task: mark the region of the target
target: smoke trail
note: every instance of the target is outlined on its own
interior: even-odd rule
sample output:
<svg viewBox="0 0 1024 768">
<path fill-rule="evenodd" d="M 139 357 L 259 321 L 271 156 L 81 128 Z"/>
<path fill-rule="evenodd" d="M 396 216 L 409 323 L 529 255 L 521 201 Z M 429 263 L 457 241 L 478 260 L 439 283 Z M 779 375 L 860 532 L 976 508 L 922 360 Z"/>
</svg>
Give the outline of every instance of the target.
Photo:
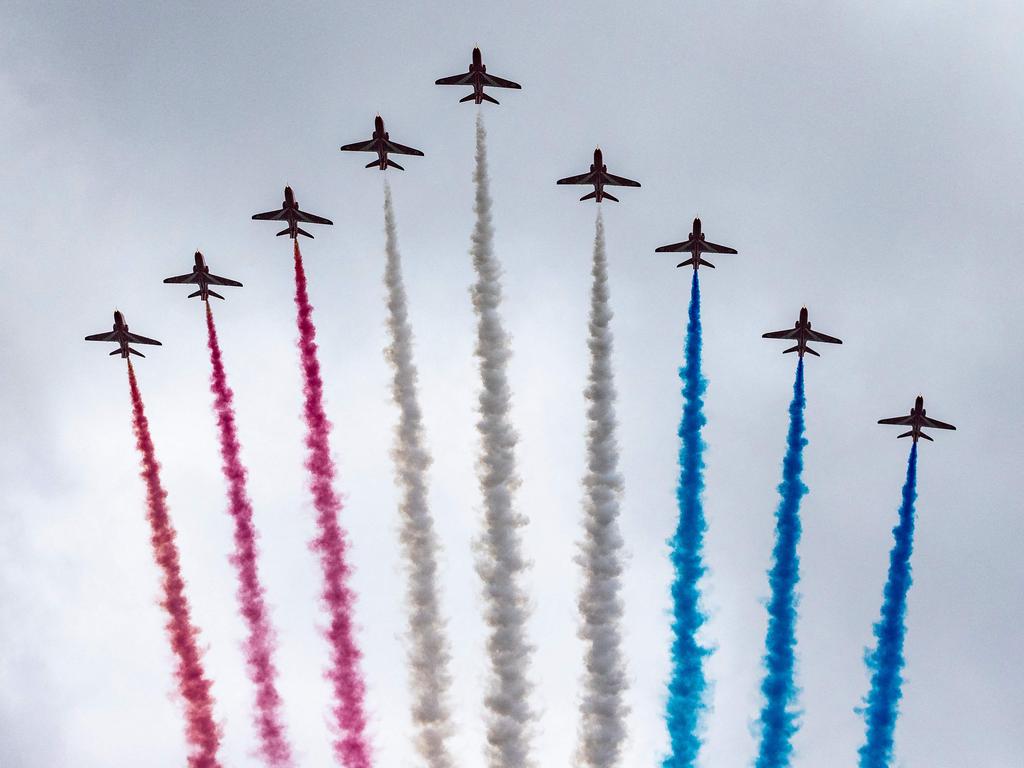
<svg viewBox="0 0 1024 768">
<path fill-rule="evenodd" d="M 248 628 L 248 636 L 244 644 L 249 676 L 256 688 L 254 721 L 260 740 L 260 755 L 268 765 L 277 767 L 292 766 L 291 748 L 286 735 L 281 713 L 282 702 L 276 686 L 276 670 L 272 657 L 275 639 L 258 573 L 257 533 L 253 521 L 253 510 L 246 486 L 246 470 L 241 460 L 233 404 L 233 393 L 228 384 L 211 307 L 206 301 L 206 317 L 211 365 L 211 389 L 215 399 L 214 406 L 218 421 L 223 473 L 228 484 L 229 512 L 234 522 L 235 551 L 230 559 L 236 570 L 239 583 L 237 594 L 240 610 Z"/>
<path fill-rule="evenodd" d="M 213 704 L 210 681 L 206 678 L 197 641 L 198 630 L 192 623 L 176 543 L 176 532 L 170 519 L 166 501 L 166 492 L 162 486 L 153 442 L 133 366 L 129 360 L 128 371 L 133 413 L 133 425 L 138 450 L 142 459 L 141 475 L 147 486 L 147 518 L 151 528 L 151 540 L 155 559 L 162 573 L 163 598 L 161 602 L 169 617 L 166 627 L 177 662 L 176 678 L 179 692 L 186 704 L 186 739 L 191 748 L 188 763 L 191 768 L 220 768 L 217 753 L 220 741 L 220 733 L 213 719 Z"/>
<path fill-rule="evenodd" d="M 876 649 L 865 656 L 867 664 L 872 673 L 871 686 L 865 702 L 866 742 L 859 750 L 859 768 L 886 768 L 892 760 L 894 732 L 902 690 L 903 647 L 906 632 L 905 619 L 907 594 L 912 581 L 910 561 L 913 544 L 914 518 L 914 503 L 916 498 L 917 448 L 916 441 L 911 447 L 897 526 L 893 529 L 894 539 L 880 620 L 875 625 Z"/>
<path fill-rule="evenodd" d="M 384 354 L 393 367 L 392 395 L 401 415 L 396 429 L 393 455 L 396 465 L 396 480 L 402 493 L 399 509 L 401 517 L 401 538 L 408 571 L 406 592 L 409 609 L 409 659 L 413 699 L 413 719 L 418 730 L 417 749 L 429 768 L 449 768 L 453 765 L 447 742 L 452 731 L 448 701 L 451 680 L 449 671 L 450 653 L 438 599 L 437 575 L 438 543 L 427 499 L 427 472 L 432 460 L 424 444 L 421 413 L 417 390 L 418 373 L 413 358 L 413 334 L 408 318 L 407 299 L 398 244 L 390 185 L 385 181 L 385 209 L 386 255 L 385 284 L 387 289 L 388 325 L 391 342 Z"/>
<path fill-rule="evenodd" d="M 523 768 L 532 765 L 530 754 L 531 726 L 535 716 L 527 701 L 533 687 L 527 677 L 532 649 L 525 636 L 529 605 L 520 581 L 528 566 L 522 555 L 518 528 L 526 524 L 526 517 L 513 510 L 512 495 L 518 484 L 514 453 L 517 437 L 509 418 L 511 396 L 505 365 L 511 353 L 498 311 L 501 301 L 500 266 L 493 254 L 493 233 L 486 153 L 486 132 L 480 112 L 476 121 L 475 202 L 476 223 L 473 231 L 471 253 L 477 278 L 471 293 L 477 320 L 478 337 L 475 354 L 479 360 L 482 388 L 479 398 L 480 418 L 476 425 L 481 439 L 481 453 L 478 460 L 478 478 L 484 499 L 485 531 L 478 543 L 477 570 L 484 583 L 485 619 L 490 631 L 487 644 L 492 673 L 485 699 L 487 711 L 487 758 L 492 768 Z"/>
<path fill-rule="evenodd" d="M 679 370 L 684 400 L 683 415 L 678 434 L 682 442 L 679 456 L 680 474 L 677 496 L 680 517 L 676 532 L 671 542 L 671 560 L 676 571 L 672 587 L 673 617 L 672 669 L 666 715 L 672 753 L 662 761 L 664 768 L 693 768 L 701 743 L 701 719 L 706 707 L 705 697 L 706 683 L 702 661 L 711 651 L 698 643 L 697 634 L 707 618 L 700 605 L 699 582 L 705 571 L 702 554 L 703 538 L 706 528 L 702 500 L 705 445 L 701 437 L 701 430 L 706 421 L 703 411 L 703 395 L 708 384 L 701 372 L 701 345 L 700 295 L 698 273 L 693 271 L 685 348 L 685 365 Z"/>
<path fill-rule="evenodd" d="M 805 391 L 803 358 L 798 361 L 793 391 L 793 397 L 789 407 L 790 422 L 787 437 L 787 449 L 783 464 L 783 481 L 777 488 L 781 497 L 776 513 L 776 541 L 773 553 L 773 565 L 769 573 L 771 595 L 768 605 L 769 618 L 766 637 L 765 674 L 761 687 L 765 700 L 760 717 L 761 734 L 756 768 L 784 768 L 789 765 L 792 751 L 791 739 L 798 727 L 798 713 L 794 708 L 797 691 L 794 680 L 796 638 L 795 633 L 797 596 L 795 592 L 799 577 L 799 561 L 797 549 L 801 533 L 799 510 L 800 501 L 807 490 L 801 479 L 803 464 L 803 449 L 807 442 L 804 436 Z"/>
<path fill-rule="evenodd" d="M 299 244 L 294 240 L 294 260 L 299 344 L 304 381 L 304 412 L 307 429 L 306 443 L 309 452 L 306 465 L 311 474 L 311 489 L 317 517 L 318 535 L 310 547 L 319 554 L 324 581 L 322 597 L 331 621 L 326 633 L 330 645 L 331 665 L 325 676 L 332 686 L 335 702 L 332 710 L 338 733 L 333 744 L 335 758 L 347 768 L 369 768 L 370 750 L 365 736 L 366 720 L 364 709 L 365 685 L 359 668 L 360 654 L 355 644 L 352 618 L 354 595 L 348 583 L 350 568 L 346 560 L 347 541 L 337 518 L 343 504 L 334 489 L 335 466 L 330 454 L 329 435 L 331 427 L 323 408 L 323 386 L 317 353 L 316 334 Z"/>
<path fill-rule="evenodd" d="M 622 745 L 626 735 L 625 718 L 629 710 L 623 699 L 627 684 L 620 625 L 624 608 L 620 597 L 622 565 L 620 552 L 624 543 L 618 528 L 619 500 L 623 484 L 618 468 L 619 454 L 616 436 L 615 390 L 611 360 L 613 341 L 603 219 L 598 207 L 594 242 L 589 330 L 590 368 L 585 397 L 588 402 L 584 515 L 585 537 L 576 560 L 584 570 L 584 585 L 579 598 L 581 621 L 579 636 L 587 644 L 578 752 L 578 763 L 589 768 L 614 768 L 619 762 Z"/>
</svg>

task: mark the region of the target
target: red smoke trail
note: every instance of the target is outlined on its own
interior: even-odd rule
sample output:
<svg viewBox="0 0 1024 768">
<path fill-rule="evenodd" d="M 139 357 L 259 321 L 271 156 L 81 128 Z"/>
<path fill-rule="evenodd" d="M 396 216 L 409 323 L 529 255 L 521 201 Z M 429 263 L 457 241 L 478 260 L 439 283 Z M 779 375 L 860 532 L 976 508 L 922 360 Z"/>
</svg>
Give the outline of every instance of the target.
<svg viewBox="0 0 1024 768">
<path fill-rule="evenodd" d="M 237 571 L 239 583 L 237 596 L 249 633 L 245 646 L 249 676 L 256 688 L 256 709 L 253 719 L 260 737 L 260 755 L 268 765 L 280 768 L 292 765 L 291 747 L 287 739 L 281 717 L 282 700 L 276 687 L 276 670 L 272 658 L 275 638 L 268 614 L 257 566 L 257 534 L 253 521 L 253 511 L 246 487 L 246 470 L 241 461 L 233 405 L 233 393 L 228 385 L 212 311 L 207 302 L 206 311 L 209 350 L 212 368 L 211 389 L 215 398 L 214 406 L 218 421 L 223 473 L 228 483 L 229 511 L 234 521 L 235 552 L 230 558 Z"/>
<path fill-rule="evenodd" d="M 189 604 L 184 592 L 185 586 L 180 570 L 175 530 L 170 520 L 166 500 L 166 492 L 162 487 L 153 443 L 133 367 L 129 360 L 128 370 L 133 412 L 133 426 L 142 460 L 142 475 L 147 487 L 147 518 L 151 527 L 151 540 L 156 561 L 163 573 L 162 584 L 164 595 L 161 604 L 169 615 L 167 627 L 172 649 L 178 660 L 176 674 L 178 689 L 186 704 L 186 738 L 192 749 L 188 761 L 190 768 L 219 768 L 220 764 L 216 756 L 221 737 L 212 715 L 213 702 L 210 691 L 211 683 L 205 676 L 200 653 L 196 642 L 198 631 L 191 623 Z"/>
<path fill-rule="evenodd" d="M 310 547 L 319 554 L 324 578 L 323 599 L 330 616 L 330 624 L 326 634 L 331 648 L 331 666 L 325 675 L 332 685 L 335 701 L 333 712 L 340 733 L 333 745 L 336 759 L 348 768 L 369 768 L 371 761 L 365 735 L 366 719 L 364 711 L 365 684 L 359 669 L 360 654 L 354 642 L 352 620 L 354 596 L 348 584 L 350 569 L 346 561 L 347 542 L 337 518 L 343 506 L 334 489 L 335 466 L 330 454 L 329 437 L 331 425 L 324 412 L 322 392 L 323 388 L 315 338 L 316 334 L 298 240 L 294 244 L 297 318 L 301 359 L 304 381 L 304 414 L 307 427 L 306 443 L 309 452 L 306 465 L 311 474 L 311 488 L 317 516 L 318 535 Z"/>
</svg>

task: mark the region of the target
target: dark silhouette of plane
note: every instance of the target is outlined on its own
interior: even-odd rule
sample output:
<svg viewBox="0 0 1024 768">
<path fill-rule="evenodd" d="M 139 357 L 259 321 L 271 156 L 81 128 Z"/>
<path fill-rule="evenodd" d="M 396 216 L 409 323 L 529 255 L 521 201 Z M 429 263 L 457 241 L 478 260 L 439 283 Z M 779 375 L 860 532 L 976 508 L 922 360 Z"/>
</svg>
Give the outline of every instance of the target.
<svg viewBox="0 0 1024 768">
<path fill-rule="evenodd" d="M 933 439 L 922 431 L 924 427 L 949 430 L 956 430 L 955 426 L 927 417 L 923 398 L 920 394 L 916 399 L 914 406 L 908 416 L 889 418 L 879 420 L 878 424 L 911 426 L 911 430 L 899 435 L 898 438 L 911 437 L 915 444 L 920 437 L 933 442 Z"/>
<path fill-rule="evenodd" d="M 284 191 L 285 197 L 281 209 L 252 215 L 252 220 L 265 220 L 288 221 L 288 227 L 277 233 L 277 237 L 288 234 L 291 239 L 296 239 L 299 234 L 312 238 L 314 236 L 297 226 L 299 222 L 327 225 L 333 225 L 332 221 L 316 215 L 301 211 L 298 206 L 290 186 L 286 186 Z"/>
<path fill-rule="evenodd" d="M 604 163 L 601 148 L 595 148 L 593 162 L 590 167 L 590 172 L 561 179 L 555 182 L 559 185 L 587 185 L 591 183 L 594 187 L 594 191 L 580 198 L 581 202 L 593 198 L 598 204 L 605 198 L 619 203 L 619 199 L 604 191 L 605 185 L 636 187 L 642 186 L 639 182 L 607 173 L 607 167 Z"/>
<path fill-rule="evenodd" d="M 692 265 L 695 272 L 701 265 L 715 269 L 714 265 L 701 258 L 701 253 L 732 254 L 738 253 L 735 249 L 713 243 L 706 240 L 701 228 L 701 222 L 699 218 L 695 218 L 693 222 L 693 229 L 687 241 L 659 247 L 655 252 L 689 252 L 693 254 L 691 258 L 677 265 L 677 267 Z"/>
<path fill-rule="evenodd" d="M 837 344 L 843 344 L 840 339 L 812 330 L 811 324 L 808 319 L 807 307 L 803 307 L 800 311 L 799 318 L 792 329 L 764 333 L 761 338 L 772 339 L 797 339 L 797 345 L 785 350 L 784 353 L 797 352 L 801 359 L 806 352 L 816 356 L 821 356 L 818 352 L 808 346 L 808 342 L 813 342 Z"/>
<path fill-rule="evenodd" d="M 196 284 L 200 287 L 196 292 L 189 294 L 187 298 L 200 297 L 205 303 L 212 296 L 224 300 L 223 296 L 209 289 L 210 285 L 242 287 L 242 283 L 234 280 L 218 276 L 211 273 L 201 252 L 195 251 L 195 265 L 191 273 L 167 278 L 162 281 L 166 284 Z"/>
<path fill-rule="evenodd" d="M 469 85 L 473 86 L 473 92 L 459 101 L 464 102 L 473 101 L 478 105 L 485 100 L 495 104 L 500 104 L 497 100 L 483 91 L 484 87 L 488 86 L 502 88 L 521 89 L 520 84 L 501 78 L 487 74 L 486 67 L 482 62 L 481 50 L 477 47 L 473 49 L 471 62 L 468 73 L 441 78 L 434 82 L 438 85 Z"/>
<path fill-rule="evenodd" d="M 403 171 L 403 167 L 388 158 L 388 153 L 418 156 L 423 156 L 423 152 L 419 150 L 390 141 L 389 135 L 384 128 L 384 122 L 381 116 L 377 115 L 375 119 L 375 127 L 371 140 L 349 144 L 340 147 L 340 151 L 369 152 L 374 152 L 378 154 L 378 159 L 367 164 L 366 168 L 378 167 L 382 171 L 390 166 Z"/>
<path fill-rule="evenodd" d="M 129 332 L 128 326 L 121 311 L 115 310 L 113 330 L 109 332 L 95 334 L 84 337 L 88 341 L 115 342 L 120 347 L 110 352 L 111 356 L 119 354 L 123 359 L 127 359 L 130 353 L 145 358 L 142 353 L 130 347 L 131 344 L 161 345 L 160 341 Z"/>
</svg>

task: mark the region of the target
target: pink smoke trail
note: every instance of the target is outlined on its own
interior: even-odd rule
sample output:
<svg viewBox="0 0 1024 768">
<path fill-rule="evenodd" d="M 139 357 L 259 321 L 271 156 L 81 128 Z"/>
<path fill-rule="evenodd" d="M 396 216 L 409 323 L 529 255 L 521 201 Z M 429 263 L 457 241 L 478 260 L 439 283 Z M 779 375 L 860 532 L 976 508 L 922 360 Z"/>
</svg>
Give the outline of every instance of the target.
<svg viewBox="0 0 1024 768">
<path fill-rule="evenodd" d="M 198 629 L 192 624 L 176 543 L 176 532 L 170 519 L 166 501 L 166 492 L 162 486 L 153 442 L 133 366 L 129 360 L 128 372 L 133 412 L 133 426 L 142 462 L 141 475 L 147 487 L 147 518 L 151 527 L 151 540 L 155 559 L 162 572 L 163 598 L 161 602 L 169 617 L 166 626 L 173 651 L 178 661 L 175 674 L 179 691 L 186 704 L 186 737 L 191 749 L 187 764 L 192 768 L 220 768 L 217 753 L 220 741 L 220 733 L 213 719 L 213 704 L 210 681 L 206 678 L 197 641 Z"/>
<path fill-rule="evenodd" d="M 300 351 L 304 382 L 304 414 L 307 427 L 306 443 L 309 452 L 306 465 L 311 475 L 311 488 L 317 517 L 318 535 L 310 545 L 320 556 L 324 580 L 322 597 L 330 617 L 330 624 L 326 632 L 331 651 L 331 666 L 325 675 L 332 685 L 335 702 L 332 710 L 339 733 L 333 744 L 335 758 L 347 768 L 369 768 L 371 763 L 369 746 L 365 737 L 366 719 L 364 708 L 365 684 L 359 668 L 361 654 L 355 644 L 352 619 L 354 596 L 348 583 L 350 568 L 346 561 L 347 541 L 337 518 L 343 504 L 334 489 L 335 466 L 330 454 L 329 437 L 331 425 L 324 412 L 322 378 L 317 354 L 316 333 L 299 244 L 294 240 L 295 295 Z"/>
<path fill-rule="evenodd" d="M 282 701 L 276 686 L 277 671 L 272 659 L 275 637 L 266 606 L 257 566 L 257 534 L 253 521 L 253 510 L 246 486 L 246 470 L 241 461 L 233 404 L 233 393 L 228 384 L 211 307 L 206 302 L 206 317 L 211 365 L 211 389 L 215 399 L 214 407 L 218 421 L 223 473 L 228 484 L 229 512 L 234 522 L 235 551 L 230 559 L 236 570 L 239 583 L 237 594 L 240 610 L 248 628 L 248 636 L 244 644 L 249 676 L 256 689 L 255 711 L 253 717 L 260 741 L 259 755 L 271 768 L 286 768 L 293 765 L 291 748 L 286 735 L 281 713 Z"/>
</svg>

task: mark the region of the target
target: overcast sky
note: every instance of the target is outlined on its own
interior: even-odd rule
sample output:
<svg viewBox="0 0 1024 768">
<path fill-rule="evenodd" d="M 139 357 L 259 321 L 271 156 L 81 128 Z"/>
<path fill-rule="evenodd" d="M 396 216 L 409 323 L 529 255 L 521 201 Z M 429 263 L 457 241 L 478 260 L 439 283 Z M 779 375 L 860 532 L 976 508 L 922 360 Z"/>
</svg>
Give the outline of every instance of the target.
<svg viewBox="0 0 1024 768">
<path fill-rule="evenodd" d="M 469 296 L 474 106 L 432 81 L 464 70 L 477 43 L 491 72 L 523 83 L 486 107 L 498 249 L 506 274 L 505 320 L 513 338 L 513 418 L 519 430 L 525 546 L 531 558 L 537 765 L 569 766 L 575 745 L 582 643 L 575 636 L 583 461 L 585 338 L 594 206 L 553 181 L 586 170 L 598 143 L 611 171 L 643 182 L 606 206 L 625 492 L 622 522 L 630 559 L 625 579 L 631 718 L 625 766 L 654 766 L 667 748 L 663 709 L 668 668 L 670 570 L 665 542 L 674 527 L 680 365 L 689 275 L 654 247 L 683 239 L 698 213 L 710 239 L 739 249 L 702 275 L 707 390 L 707 640 L 717 648 L 707 667 L 714 689 L 702 765 L 739 768 L 753 761 L 773 520 L 795 359 L 760 333 L 789 326 L 804 303 L 816 327 L 846 341 L 809 362 L 798 674 L 804 713 L 795 766 L 854 766 L 864 727 L 855 709 L 869 686 L 862 656 L 878 613 L 909 443 L 874 421 L 906 412 L 920 391 L 931 415 L 959 426 L 922 447 L 914 580 L 909 602 L 905 696 L 896 735 L 899 766 L 1005 768 L 1024 764 L 1022 503 L 1024 154 L 1024 10 L 1019 2 L 610 2 L 287 3 L 50 3 L 13 1 L 0 8 L 0 124 L 4 301 L 0 305 L 0 762 L 5 768 L 182 766 L 185 747 L 149 542 L 123 363 L 81 337 L 107 329 L 118 306 L 136 331 L 163 340 L 138 366 L 224 737 L 224 765 L 257 765 L 230 553 L 232 542 L 211 408 L 202 306 L 161 278 L 187 271 L 198 247 L 216 272 L 245 282 L 215 306 L 262 538 L 262 570 L 280 639 L 278 658 L 288 726 L 303 766 L 329 765 L 326 690 L 313 513 L 305 475 L 289 242 L 249 215 L 276 207 L 288 182 L 304 208 L 335 220 L 304 245 L 352 551 L 375 763 L 390 768 L 414 763 L 404 661 L 404 595 L 390 449 L 397 412 L 389 400 L 384 327 L 382 175 L 336 147 L 368 137 L 378 110 L 395 140 L 425 150 L 392 178 L 430 449 L 434 452 L 431 499 L 444 549 L 443 595 L 455 656 L 455 747 L 465 768 L 483 765 L 483 629 L 471 548 L 481 518 L 476 479 L 474 328 Z"/>
</svg>

